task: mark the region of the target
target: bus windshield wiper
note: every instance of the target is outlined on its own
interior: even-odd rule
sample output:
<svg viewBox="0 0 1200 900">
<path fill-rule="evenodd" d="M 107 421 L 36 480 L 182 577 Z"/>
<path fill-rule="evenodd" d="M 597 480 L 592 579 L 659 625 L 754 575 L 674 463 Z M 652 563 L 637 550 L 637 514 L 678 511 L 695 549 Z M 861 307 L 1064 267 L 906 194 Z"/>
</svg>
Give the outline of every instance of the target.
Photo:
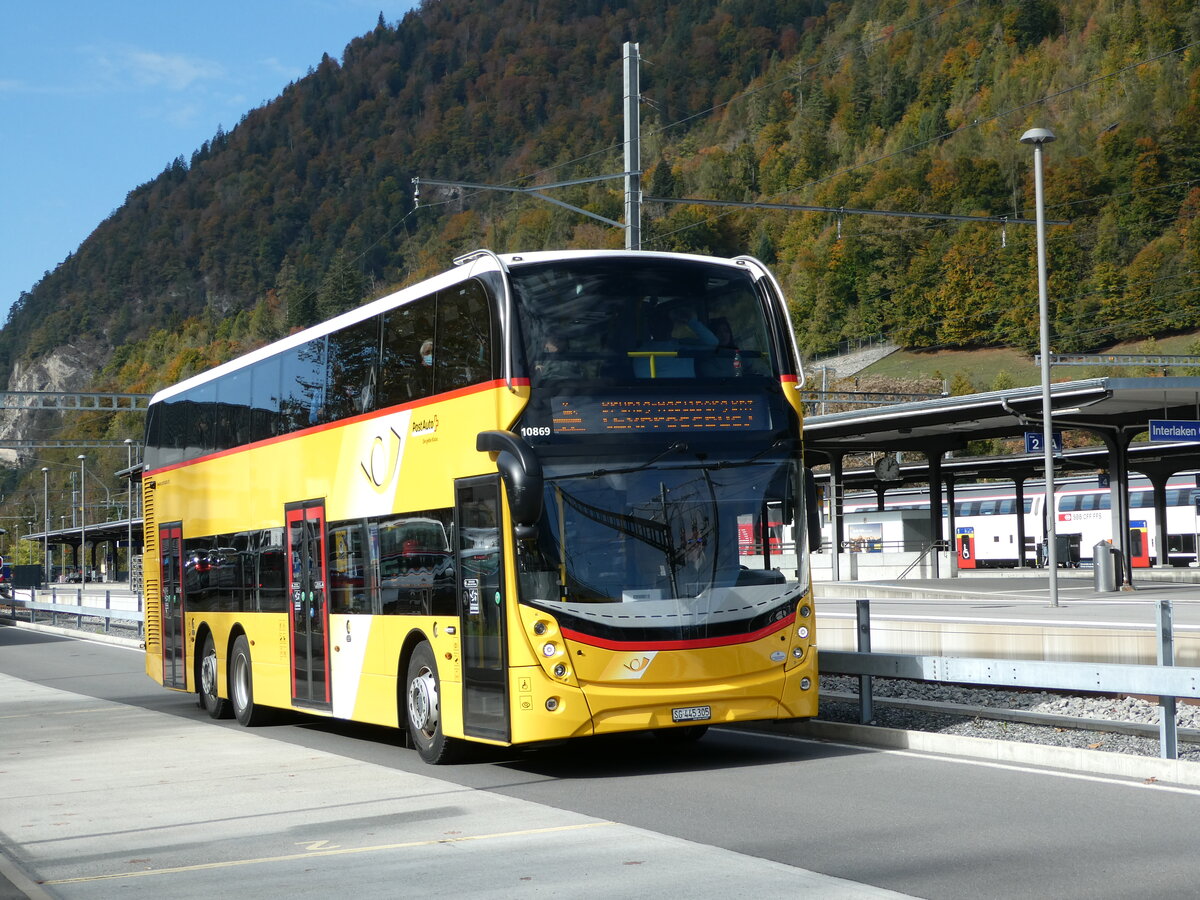
<svg viewBox="0 0 1200 900">
<path fill-rule="evenodd" d="M 597 469 L 581 475 L 586 478 L 594 478 L 609 475 L 634 473 L 647 469 L 666 456 L 675 452 L 683 453 L 688 451 L 688 444 L 681 441 L 670 443 L 665 449 L 646 461 L 636 466 L 618 469 Z"/>
<path fill-rule="evenodd" d="M 732 460 L 728 459 L 721 459 L 714 462 L 699 461 L 695 467 L 705 470 L 718 470 L 752 465 L 767 454 L 793 442 L 790 437 L 780 437 L 757 453 L 745 459 Z"/>
</svg>

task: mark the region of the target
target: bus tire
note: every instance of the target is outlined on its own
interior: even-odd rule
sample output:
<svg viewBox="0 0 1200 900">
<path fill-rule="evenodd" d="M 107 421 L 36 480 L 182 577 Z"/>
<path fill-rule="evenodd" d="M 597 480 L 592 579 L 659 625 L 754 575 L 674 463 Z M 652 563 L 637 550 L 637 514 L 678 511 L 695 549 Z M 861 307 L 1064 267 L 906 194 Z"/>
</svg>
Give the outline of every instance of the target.
<svg viewBox="0 0 1200 900">
<path fill-rule="evenodd" d="M 200 661 L 200 674 L 198 690 L 200 707 L 205 708 L 212 719 L 220 719 L 229 718 L 231 713 L 229 700 L 219 697 L 218 690 L 218 668 L 219 664 L 212 635 L 208 633 L 205 638 Z"/>
<path fill-rule="evenodd" d="M 266 723 L 269 718 L 268 710 L 254 702 L 252 664 L 249 642 L 245 635 L 239 635 L 235 641 L 230 661 L 229 676 L 229 691 L 231 696 L 234 715 L 242 726 L 253 727 Z"/>
<path fill-rule="evenodd" d="M 440 682 L 433 650 L 427 642 L 422 642 L 415 648 L 408 665 L 407 672 L 405 702 L 408 729 L 412 742 L 421 758 L 428 764 L 443 764 L 451 761 L 456 749 L 456 741 L 445 736 L 442 725 L 440 705 Z"/>
</svg>

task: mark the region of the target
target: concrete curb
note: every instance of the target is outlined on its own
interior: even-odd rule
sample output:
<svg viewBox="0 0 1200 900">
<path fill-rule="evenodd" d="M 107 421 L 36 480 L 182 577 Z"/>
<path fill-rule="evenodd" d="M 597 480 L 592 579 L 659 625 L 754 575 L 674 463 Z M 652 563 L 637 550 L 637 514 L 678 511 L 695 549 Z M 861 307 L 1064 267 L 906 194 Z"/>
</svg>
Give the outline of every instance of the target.
<svg viewBox="0 0 1200 900">
<path fill-rule="evenodd" d="M 789 733 L 820 740 L 842 741 L 885 749 L 908 750 L 958 756 L 1006 764 L 1039 766 L 1081 773 L 1200 787 L 1200 763 L 1130 755 L 1080 748 L 1056 747 L 1009 741 L 883 728 L 874 726 L 808 720 L 795 725 Z"/>
<path fill-rule="evenodd" d="M 25 900 L 54 900 L 54 895 L 28 875 L 19 863 L 13 859 L 0 847 L 0 896 L 7 897 L 11 896 L 27 898 Z"/>
</svg>

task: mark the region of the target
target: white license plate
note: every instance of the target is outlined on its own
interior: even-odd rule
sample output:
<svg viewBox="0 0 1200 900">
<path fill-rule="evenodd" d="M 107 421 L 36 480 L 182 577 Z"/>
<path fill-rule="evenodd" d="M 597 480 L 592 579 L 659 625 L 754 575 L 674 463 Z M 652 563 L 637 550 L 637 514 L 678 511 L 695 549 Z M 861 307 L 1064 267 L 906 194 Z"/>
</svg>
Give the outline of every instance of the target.
<svg viewBox="0 0 1200 900">
<path fill-rule="evenodd" d="M 672 718 L 674 722 L 682 722 L 705 721 L 711 719 L 712 712 L 710 706 L 693 706 L 695 707 L 675 708 L 672 711 Z"/>
</svg>

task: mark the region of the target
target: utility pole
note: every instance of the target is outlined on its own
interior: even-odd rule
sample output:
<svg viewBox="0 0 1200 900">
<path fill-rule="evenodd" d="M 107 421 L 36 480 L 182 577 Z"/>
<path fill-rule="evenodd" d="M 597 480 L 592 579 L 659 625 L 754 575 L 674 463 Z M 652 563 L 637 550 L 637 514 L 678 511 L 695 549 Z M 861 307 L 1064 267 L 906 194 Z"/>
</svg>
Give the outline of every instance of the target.
<svg viewBox="0 0 1200 900">
<path fill-rule="evenodd" d="M 624 159 L 625 181 L 625 216 L 626 250 L 641 250 L 641 176 L 640 153 L 640 66 L 639 47 L 637 43 L 626 42 L 623 46 L 624 80 Z"/>
</svg>

